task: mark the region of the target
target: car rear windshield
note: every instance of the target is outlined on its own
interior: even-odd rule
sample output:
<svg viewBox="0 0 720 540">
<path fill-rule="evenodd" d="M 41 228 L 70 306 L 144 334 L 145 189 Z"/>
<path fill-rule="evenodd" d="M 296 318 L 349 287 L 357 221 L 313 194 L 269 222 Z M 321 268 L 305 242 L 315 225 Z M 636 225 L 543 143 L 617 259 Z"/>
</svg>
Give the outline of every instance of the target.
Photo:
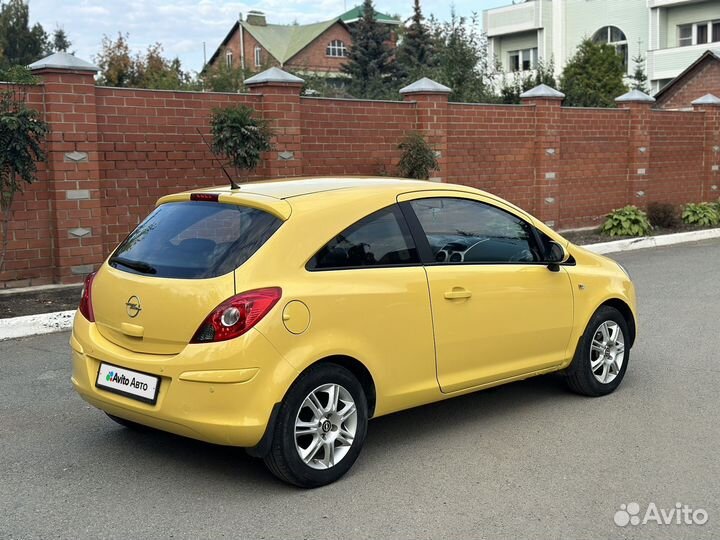
<svg viewBox="0 0 720 540">
<path fill-rule="evenodd" d="M 263 245 L 281 225 L 282 221 L 268 213 L 260 210 L 242 206 L 212 202 L 192 202 L 166 203 L 155 209 L 118 247 L 108 261 L 111 266 L 128 272 L 158 277 L 192 279 L 212 278 L 228 273 L 241 265 Z"/>
</svg>

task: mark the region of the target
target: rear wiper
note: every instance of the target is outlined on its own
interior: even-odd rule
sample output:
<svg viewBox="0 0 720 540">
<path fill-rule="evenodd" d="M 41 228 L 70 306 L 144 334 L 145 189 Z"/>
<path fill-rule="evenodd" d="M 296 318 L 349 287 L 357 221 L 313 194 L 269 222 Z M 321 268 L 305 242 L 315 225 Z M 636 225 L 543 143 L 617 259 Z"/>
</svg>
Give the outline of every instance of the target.
<svg viewBox="0 0 720 540">
<path fill-rule="evenodd" d="M 142 273 L 147 274 L 156 274 L 157 272 L 156 268 L 146 263 L 139 261 L 132 260 L 121 257 L 111 257 L 109 261 L 109 265 L 119 264 Z"/>
</svg>

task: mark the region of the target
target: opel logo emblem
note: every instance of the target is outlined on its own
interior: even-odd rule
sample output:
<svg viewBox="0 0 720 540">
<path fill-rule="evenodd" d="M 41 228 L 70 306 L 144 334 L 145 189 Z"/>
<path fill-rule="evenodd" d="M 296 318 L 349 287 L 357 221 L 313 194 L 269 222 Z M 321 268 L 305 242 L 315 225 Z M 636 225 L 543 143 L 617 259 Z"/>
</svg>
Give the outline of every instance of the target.
<svg viewBox="0 0 720 540">
<path fill-rule="evenodd" d="M 137 317 L 142 310 L 140 300 L 137 296 L 131 296 L 126 303 L 126 310 L 129 317 L 133 318 Z"/>
</svg>

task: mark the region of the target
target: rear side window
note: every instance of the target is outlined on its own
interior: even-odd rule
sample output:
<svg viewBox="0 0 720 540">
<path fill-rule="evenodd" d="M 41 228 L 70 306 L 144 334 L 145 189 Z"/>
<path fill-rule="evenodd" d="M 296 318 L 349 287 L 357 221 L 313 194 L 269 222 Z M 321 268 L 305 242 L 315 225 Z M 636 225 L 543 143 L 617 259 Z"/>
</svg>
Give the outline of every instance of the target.
<svg viewBox="0 0 720 540">
<path fill-rule="evenodd" d="M 393 206 L 374 213 L 356 223 L 338 235 L 325 245 L 307 264 L 307 270 L 340 269 L 367 267 L 392 266 L 419 263 L 417 251 L 403 218 L 397 206 Z"/>
<path fill-rule="evenodd" d="M 109 260 L 110 265 L 124 271 L 168 278 L 202 279 L 215 277 L 228 273 L 241 265 L 261 247 L 283 222 L 267 212 L 242 206 L 210 202 L 178 202 L 164 204 L 155 209 L 118 247 Z"/>
</svg>

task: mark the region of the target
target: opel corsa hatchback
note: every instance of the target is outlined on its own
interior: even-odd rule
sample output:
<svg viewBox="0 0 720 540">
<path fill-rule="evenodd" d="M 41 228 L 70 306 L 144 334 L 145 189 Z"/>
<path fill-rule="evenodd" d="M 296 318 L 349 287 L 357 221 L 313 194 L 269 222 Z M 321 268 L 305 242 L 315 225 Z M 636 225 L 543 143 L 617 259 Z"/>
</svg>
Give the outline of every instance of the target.
<svg viewBox="0 0 720 540">
<path fill-rule="evenodd" d="M 587 396 L 602 396 L 616 389 L 624 377 L 636 331 L 634 286 L 619 264 L 573 245 L 527 213 L 501 199 L 469 187 L 394 179 L 352 178 L 316 178 L 246 184 L 239 189 L 213 188 L 162 197 L 154 211 L 122 242 L 97 272 L 87 277 L 72 335 L 73 386 L 84 399 L 124 426 L 147 426 L 213 443 L 245 447 L 282 480 L 307 488 L 336 481 L 352 466 L 362 448 L 370 418 L 540 374 L 561 371 L 571 389 Z"/>
</svg>

